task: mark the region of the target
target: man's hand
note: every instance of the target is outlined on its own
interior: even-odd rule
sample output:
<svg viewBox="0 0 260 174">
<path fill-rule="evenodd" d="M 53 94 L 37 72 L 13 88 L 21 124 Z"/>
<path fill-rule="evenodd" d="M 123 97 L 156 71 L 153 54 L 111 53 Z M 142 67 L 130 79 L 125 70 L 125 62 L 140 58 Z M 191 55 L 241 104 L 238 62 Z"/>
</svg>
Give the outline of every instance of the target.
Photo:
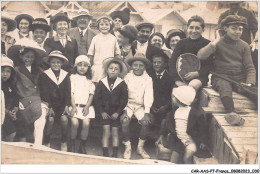
<svg viewBox="0 0 260 174">
<path fill-rule="evenodd" d="M 184 78 L 186 81 L 189 81 L 198 77 L 199 77 L 199 75 L 198 71 L 194 71 L 196 72 L 190 72 L 185 75 Z"/>
<path fill-rule="evenodd" d="M 104 112 L 102 113 L 101 114 L 101 115 L 103 119 L 107 119 L 111 117 L 105 112 Z"/>
</svg>

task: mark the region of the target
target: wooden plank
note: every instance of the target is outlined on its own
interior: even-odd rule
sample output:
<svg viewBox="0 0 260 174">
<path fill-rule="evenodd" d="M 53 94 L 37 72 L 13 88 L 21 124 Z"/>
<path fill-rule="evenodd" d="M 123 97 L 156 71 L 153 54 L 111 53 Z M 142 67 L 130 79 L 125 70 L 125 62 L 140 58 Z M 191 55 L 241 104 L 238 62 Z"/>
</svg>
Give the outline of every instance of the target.
<svg viewBox="0 0 260 174">
<path fill-rule="evenodd" d="M 258 136 L 258 132 L 257 131 L 255 132 L 228 132 L 228 137 L 233 138 L 244 138 L 242 137 L 251 138 L 257 138 Z"/>
<path fill-rule="evenodd" d="M 249 114 L 255 117 L 258 117 L 258 111 L 250 109 L 246 109 L 236 108 L 236 112 L 240 114 Z M 222 114 L 226 113 L 225 109 L 224 108 L 220 109 L 218 109 L 215 107 L 216 108 L 212 107 L 202 107 L 205 112 L 208 113 L 224 113 Z"/>
<path fill-rule="evenodd" d="M 240 155 L 236 153 L 233 148 L 229 142 L 225 137 L 224 140 L 224 164 L 238 164 L 240 163 L 239 156 L 237 155 Z"/>
<path fill-rule="evenodd" d="M 220 96 L 218 92 L 211 88 L 203 88 L 202 91 L 203 91 L 209 95 L 209 96 L 213 96 L 218 97 Z M 247 97 L 242 95 L 238 93 L 233 91 L 232 93 L 233 99 L 249 99 Z"/>
<path fill-rule="evenodd" d="M 229 138 L 229 140 L 233 145 L 236 149 L 236 145 L 258 145 L 258 138 Z"/>
<path fill-rule="evenodd" d="M 207 164 L 218 164 L 218 163 L 217 159 L 213 156 L 212 158 L 200 158 L 196 156 L 193 157 L 194 164 L 202 164 L 200 165 Z"/>
<path fill-rule="evenodd" d="M 249 132 L 247 131 L 251 132 L 249 131 L 254 132 L 256 131 L 256 132 L 258 131 L 258 127 L 250 127 L 236 126 L 232 126 L 228 125 L 226 126 L 222 126 L 222 129 L 226 131 L 225 132 L 231 131 L 230 132 L 234 131 L 235 132 Z"/>
<path fill-rule="evenodd" d="M 237 113 L 241 116 L 244 117 L 248 117 L 249 118 L 250 117 L 258 119 L 258 115 L 255 113 Z M 223 116 L 223 117 L 228 114 L 226 113 L 213 113 L 214 116 Z"/>
<path fill-rule="evenodd" d="M 244 149 L 246 150 L 255 151 L 253 152 L 258 152 L 258 145 L 236 145 L 236 149 L 238 153 L 239 152 L 242 153 Z"/>
<path fill-rule="evenodd" d="M 218 128 L 217 131 L 217 136 L 216 151 L 216 156 L 218 160 L 218 161 L 220 164 L 224 164 L 224 135 L 222 130 L 220 129 L 222 128 Z"/>
<path fill-rule="evenodd" d="M 243 117 L 245 120 L 245 122 L 243 126 L 240 127 L 258 127 L 258 118 L 248 117 Z M 224 116 L 214 116 L 219 124 L 222 126 L 226 126 L 231 125 L 225 120 Z"/>
</svg>

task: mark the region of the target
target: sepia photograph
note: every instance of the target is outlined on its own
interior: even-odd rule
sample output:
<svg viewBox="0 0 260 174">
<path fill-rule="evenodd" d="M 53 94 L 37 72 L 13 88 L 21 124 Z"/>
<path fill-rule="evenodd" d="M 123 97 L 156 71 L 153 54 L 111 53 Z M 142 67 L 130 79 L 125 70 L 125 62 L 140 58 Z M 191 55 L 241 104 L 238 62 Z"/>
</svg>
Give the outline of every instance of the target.
<svg viewBox="0 0 260 174">
<path fill-rule="evenodd" d="M 120 166 L 143 165 L 179 167 L 184 171 L 192 173 L 201 173 L 197 166 L 215 165 L 208 173 L 255 173 L 259 173 L 258 152 L 258 16 L 258 1 L 1 1 L 1 166 L 41 164 L 71 164 L 102 165 Z M 232 164 L 241 168 L 232 169 L 231 165 L 222 171 L 218 168 L 225 164 Z M 251 169 L 244 164 L 253 164 L 257 168 Z M 132 172 L 130 169 L 123 172 Z"/>
</svg>

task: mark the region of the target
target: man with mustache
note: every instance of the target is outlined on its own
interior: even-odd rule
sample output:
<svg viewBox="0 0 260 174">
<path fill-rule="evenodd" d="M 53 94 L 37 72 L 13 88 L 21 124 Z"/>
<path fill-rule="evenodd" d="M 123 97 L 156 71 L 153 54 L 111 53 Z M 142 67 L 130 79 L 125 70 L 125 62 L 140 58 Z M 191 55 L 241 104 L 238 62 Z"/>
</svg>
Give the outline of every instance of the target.
<svg viewBox="0 0 260 174">
<path fill-rule="evenodd" d="M 95 35 L 94 31 L 89 28 L 88 27 L 90 20 L 91 22 L 92 17 L 87 9 L 83 9 L 78 12 L 78 15 L 73 18 L 77 23 L 77 27 L 70 29 L 69 34 L 69 36 L 77 41 L 78 47 L 79 55 L 87 55 L 89 47 L 93 38 L 96 34 Z"/>
<path fill-rule="evenodd" d="M 142 53 L 147 56 L 145 57 L 148 58 L 152 63 L 152 55 L 159 52 L 160 50 L 160 49 L 148 42 L 148 41 L 153 29 L 154 29 L 154 25 L 148 22 L 143 22 L 139 24 L 136 27 L 138 31 L 137 36 L 137 40 L 132 43 L 132 52 L 134 56 L 136 52 Z M 148 75 L 150 70 L 152 69 L 150 68 L 148 70 L 147 68 Z"/>
</svg>

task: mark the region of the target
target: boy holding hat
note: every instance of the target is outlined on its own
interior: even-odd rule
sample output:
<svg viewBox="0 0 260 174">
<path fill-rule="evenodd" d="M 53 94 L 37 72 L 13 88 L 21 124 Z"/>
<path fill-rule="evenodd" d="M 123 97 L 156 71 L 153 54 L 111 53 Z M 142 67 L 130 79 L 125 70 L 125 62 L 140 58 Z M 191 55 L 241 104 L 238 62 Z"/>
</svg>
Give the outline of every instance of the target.
<svg viewBox="0 0 260 174">
<path fill-rule="evenodd" d="M 62 133 L 61 142 L 61 151 L 67 151 L 67 142 L 66 144 L 67 133 L 68 119 L 66 115 L 70 115 L 68 107 L 71 105 L 71 85 L 70 81 L 69 74 L 61 68 L 64 63 L 68 62 L 68 60 L 60 51 L 54 50 L 49 55 L 49 60 L 50 68 L 40 75 L 38 83 L 39 84 L 41 100 L 47 105 L 49 109 L 46 126 L 45 142 L 49 147 L 50 139 L 50 135 L 53 127 L 54 121 L 59 121 L 61 124 Z"/>
<path fill-rule="evenodd" d="M 79 55 L 87 55 L 91 42 L 94 36 L 96 35 L 94 31 L 88 27 L 92 17 L 87 9 L 81 9 L 83 10 L 79 10 L 78 15 L 73 18 L 77 23 L 77 27 L 69 29 L 69 35 L 71 38 L 76 40 L 77 42 L 78 47 Z"/>
<path fill-rule="evenodd" d="M 122 130 L 124 138 L 125 149 L 124 156 L 125 159 L 130 159 L 131 157 L 130 129 L 129 128 L 132 116 L 135 115 L 141 125 L 140 137 L 137 149 L 137 153 L 141 155 L 145 159 L 151 158 L 146 152 L 143 147 L 146 140 L 147 135 L 149 126 L 151 122 L 151 118 L 150 109 L 152 105 L 153 101 L 153 85 L 152 78 L 147 74 L 145 70 L 151 66 L 150 61 L 141 53 L 136 53 L 135 55 L 128 58 L 127 57 L 126 61 L 130 67 L 131 66 L 132 70 L 128 73 L 124 79 L 127 85 L 128 89 L 128 101 L 127 105 L 125 109 L 125 113 L 121 116 Z"/>
<path fill-rule="evenodd" d="M 234 15 L 230 15 L 221 21 L 221 26 L 225 32 L 224 36 L 213 41 L 199 51 L 197 55 L 199 59 L 207 59 L 208 55 L 210 55 L 214 53 L 215 57 L 214 64 L 214 72 L 239 82 L 245 83 L 247 86 L 255 85 L 256 79 L 256 72 L 252 60 L 249 45 L 245 42 L 240 39 L 244 28 L 248 25 L 245 17 Z M 238 92 L 242 92 L 238 87 L 227 81 L 217 77 L 213 75 L 212 80 L 213 89 L 217 90 L 220 94 L 221 101 L 225 108 L 228 114 L 225 117 L 227 122 L 232 125 L 244 125 L 244 119 L 235 112 L 234 104 L 232 96 L 232 91 L 233 89 Z"/>
<path fill-rule="evenodd" d="M 127 73 L 127 68 L 125 64 L 122 59 L 116 58 L 111 57 L 104 60 L 103 65 L 107 75 L 106 77 L 100 80 L 97 86 L 94 98 L 95 100 L 96 111 L 101 118 L 100 121 L 103 127 L 103 136 L 102 138 L 103 156 L 109 157 L 108 147 L 109 149 L 110 130 L 112 126 L 112 138 L 113 152 L 112 157 L 117 157 L 119 142 L 119 137 L 120 115 L 122 115 L 124 109 L 127 103 L 128 99 L 128 95 L 127 86 L 124 80 L 120 79 Z"/>
</svg>

